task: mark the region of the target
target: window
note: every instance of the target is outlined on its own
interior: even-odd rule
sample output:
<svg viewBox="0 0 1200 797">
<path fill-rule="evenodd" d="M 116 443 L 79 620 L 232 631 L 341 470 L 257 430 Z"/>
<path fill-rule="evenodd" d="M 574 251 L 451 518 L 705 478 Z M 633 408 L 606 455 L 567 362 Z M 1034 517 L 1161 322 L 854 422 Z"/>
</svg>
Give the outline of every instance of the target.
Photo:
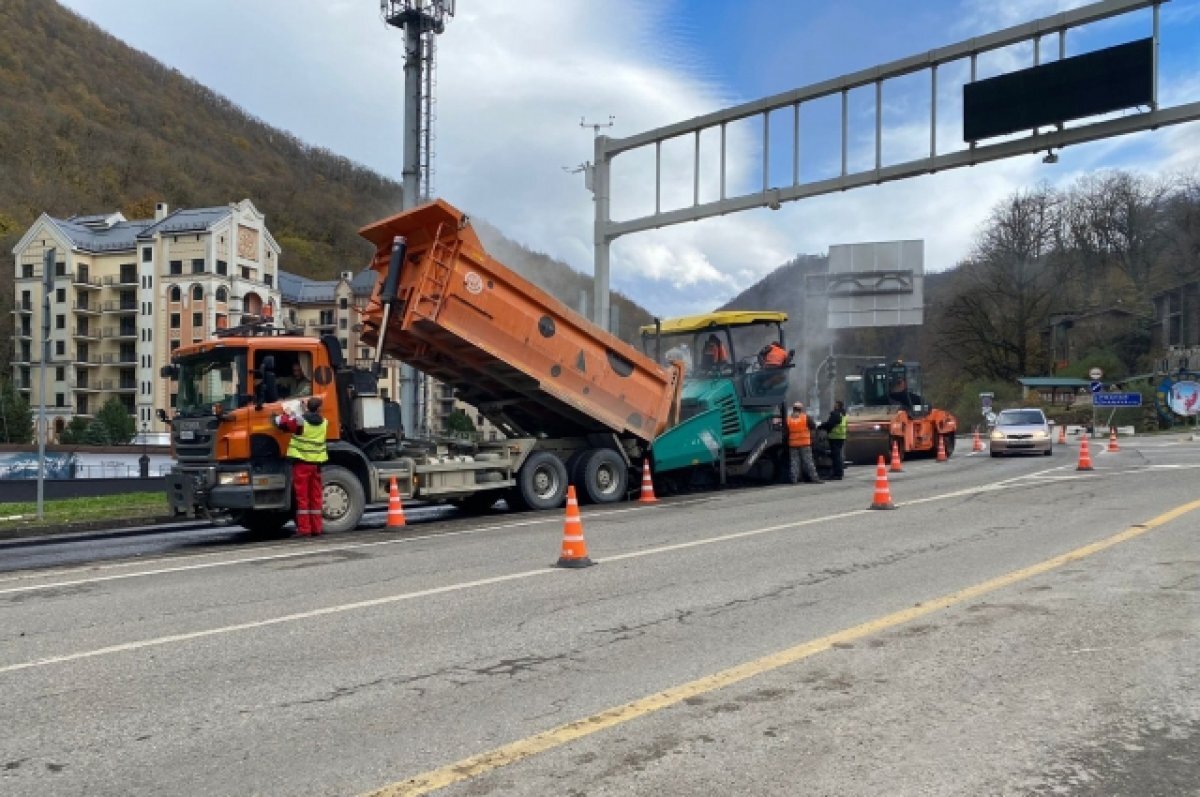
<svg viewBox="0 0 1200 797">
<path fill-rule="evenodd" d="M 201 258 L 194 258 L 191 262 L 193 274 L 201 273 L 205 273 L 205 260 Z"/>
<path fill-rule="evenodd" d="M 179 329 L 181 321 L 180 314 L 178 313 L 171 313 L 170 315 L 169 324 L 171 329 Z"/>
<path fill-rule="evenodd" d="M 346 330 L 348 327 L 348 320 L 344 318 L 339 320 L 339 328 L 342 330 Z"/>
<path fill-rule="evenodd" d="M 66 300 L 66 294 L 64 288 L 58 288 L 55 292 L 55 301 L 58 303 L 64 303 Z"/>
<path fill-rule="evenodd" d="M 228 266 L 226 261 L 222 260 L 216 260 L 216 273 L 220 275 L 227 275 L 228 271 Z"/>
<path fill-rule="evenodd" d="M 55 316 L 55 323 L 56 329 L 65 329 L 65 315 L 60 314 Z"/>
<path fill-rule="evenodd" d="M 55 276 L 66 276 L 66 262 L 57 262 L 55 268 Z M 84 278 L 86 281 L 86 266 L 84 266 L 84 270 L 83 272 Z"/>
<path fill-rule="evenodd" d="M 169 302 L 179 302 L 181 299 L 181 290 L 179 286 L 172 286 L 169 293 Z"/>
<path fill-rule="evenodd" d="M 344 310 L 348 308 L 348 297 L 342 297 L 339 301 L 339 307 Z"/>
<path fill-rule="evenodd" d="M 21 270 L 21 278 L 30 278 L 34 277 L 34 264 L 27 263 L 22 265 Z"/>
<path fill-rule="evenodd" d="M 170 343 L 170 350 L 173 351 L 177 350 L 181 343 L 177 340 L 172 340 Z M 172 406 L 174 406 L 174 402 L 172 402 Z"/>
<path fill-rule="evenodd" d="M 142 262 L 152 262 L 152 249 L 149 247 L 144 247 L 141 251 L 141 256 Z"/>
<path fill-rule="evenodd" d="M 221 286 L 216 289 L 215 299 L 219 302 L 226 302 L 228 297 L 228 293 L 225 287 Z"/>
<path fill-rule="evenodd" d="M 268 273 L 264 275 L 263 279 L 265 284 L 269 287 L 273 286 L 273 275 Z"/>
<path fill-rule="evenodd" d="M 346 338 L 340 338 L 339 341 L 340 345 L 343 350 L 348 350 L 348 342 Z"/>
<path fill-rule="evenodd" d="M 61 366 L 55 368 L 55 377 L 56 381 L 61 382 L 65 381 L 65 368 Z"/>
<path fill-rule="evenodd" d="M 360 359 L 367 360 L 371 358 L 371 350 L 368 348 L 362 348 L 360 351 Z"/>
<path fill-rule="evenodd" d="M 65 356 L 65 341 L 56 341 L 55 344 L 56 352 L 56 356 Z"/>
<path fill-rule="evenodd" d="M 194 312 L 192 315 L 192 326 L 194 330 L 199 329 L 203 327 L 203 312 Z"/>
<path fill-rule="evenodd" d="M 241 267 L 241 274 L 242 278 L 248 280 L 252 279 L 251 269 L 247 267 Z"/>
<path fill-rule="evenodd" d="M 192 299 L 195 301 L 202 301 L 204 297 L 204 292 L 203 287 L 199 285 L 195 285 L 192 289 Z"/>
<path fill-rule="evenodd" d="M 181 260 L 171 260 L 169 263 L 169 275 L 181 275 L 183 272 L 183 265 Z"/>
<path fill-rule="evenodd" d="M 61 393 L 56 393 L 55 400 L 55 406 L 59 408 L 66 407 L 65 394 Z"/>
</svg>

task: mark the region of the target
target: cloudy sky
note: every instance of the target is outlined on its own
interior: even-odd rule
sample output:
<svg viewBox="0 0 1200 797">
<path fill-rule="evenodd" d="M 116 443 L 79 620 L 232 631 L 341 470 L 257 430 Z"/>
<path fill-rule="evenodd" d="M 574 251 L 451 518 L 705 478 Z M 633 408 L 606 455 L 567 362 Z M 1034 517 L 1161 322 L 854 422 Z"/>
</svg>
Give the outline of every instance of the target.
<svg viewBox="0 0 1200 797">
<path fill-rule="evenodd" d="M 509 237 L 591 274 L 594 203 L 577 168 L 593 158 L 593 123 L 615 122 L 601 133 L 623 137 L 949 44 L 1084 4 L 1081 0 L 572 0 L 458 0 L 455 14 L 438 40 L 434 193 L 493 224 Z M 622 237 L 613 244 L 611 284 L 661 316 L 710 310 L 799 253 L 823 254 L 832 243 L 924 238 L 927 271 L 946 269 L 968 255 L 978 230 L 997 201 L 1042 181 L 1065 186 L 1082 174 L 1107 167 L 1163 174 L 1200 171 L 1200 122 L 1067 149 L 1052 167 L 1035 155 L 868 188 Z M 403 34 L 381 22 L 377 0 L 59 0 L 121 40 L 221 93 L 263 121 L 399 180 L 402 160 Z M 1200 100 L 1200 0 L 1173 0 L 1163 6 L 1159 101 L 1166 106 Z M 902 162 L 928 153 L 928 82 L 906 78 L 884 84 L 884 163 Z M 804 110 L 800 180 L 833 175 L 839 164 L 839 104 L 824 101 Z M 638 217 L 654 208 L 653 161 L 635 152 L 614 162 L 613 217 Z M 1150 11 L 1141 11 L 1067 34 L 1068 56 L 1151 34 Z M 761 134 L 749 126 L 730 132 L 729 194 L 761 184 Z M 960 94 L 966 65 L 939 70 L 939 153 L 961 147 Z M 874 164 L 874 92 L 851 95 L 850 168 Z M 691 202 L 691 143 L 664 148 L 664 208 Z M 980 59 L 980 77 L 1032 64 L 1031 49 L 1017 47 Z M 702 191 L 714 191 L 716 172 L 702 168 Z M 771 173 L 791 174 L 792 165 L 772 157 Z M 1057 54 L 1054 37 L 1042 42 L 1044 60 Z"/>
</svg>

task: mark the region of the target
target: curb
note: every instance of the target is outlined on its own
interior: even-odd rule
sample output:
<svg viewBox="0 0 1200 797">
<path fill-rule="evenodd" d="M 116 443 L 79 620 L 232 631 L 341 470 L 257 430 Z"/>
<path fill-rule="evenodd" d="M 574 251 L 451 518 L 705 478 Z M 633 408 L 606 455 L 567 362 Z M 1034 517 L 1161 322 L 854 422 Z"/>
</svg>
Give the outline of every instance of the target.
<svg viewBox="0 0 1200 797">
<path fill-rule="evenodd" d="M 136 520 L 80 521 L 65 527 L 47 525 L 19 527 L 0 529 L 0 549 L 10 547 L 48 545 L 64 542 L 73 542 L 135 536 L 166 531 L 188 531 L 214 527 L 211 521 L 182 521 L 164 517 L 148 517 Z"/>
</svg>

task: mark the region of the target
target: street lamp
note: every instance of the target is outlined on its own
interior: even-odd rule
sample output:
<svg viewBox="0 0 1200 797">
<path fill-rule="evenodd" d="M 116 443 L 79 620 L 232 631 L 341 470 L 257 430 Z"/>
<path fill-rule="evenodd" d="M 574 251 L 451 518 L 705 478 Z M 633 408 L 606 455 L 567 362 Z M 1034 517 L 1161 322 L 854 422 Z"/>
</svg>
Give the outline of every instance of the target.
<svg viewBox="0 0 1200 797">
<path fill-rule="evenodd" d="M 149 477 L 149 457 L 147 452 L 148 438 L 148 422 L 142 420 L 142 454 L 139 460 L 139 470 L 140 478 L 144 479 Z"/>
</svg>

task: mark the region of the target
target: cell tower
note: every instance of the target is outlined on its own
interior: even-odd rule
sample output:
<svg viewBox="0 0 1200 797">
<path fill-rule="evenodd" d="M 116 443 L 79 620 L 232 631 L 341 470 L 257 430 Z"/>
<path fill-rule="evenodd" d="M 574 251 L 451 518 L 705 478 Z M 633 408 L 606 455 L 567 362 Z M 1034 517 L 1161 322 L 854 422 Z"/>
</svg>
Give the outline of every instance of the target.
<svg viewBox="0 0 1200 797">
<path fill-rule="evenodd" d="M 435 72 L 436 35 L 444 32 L 446 19 L 455 14 L 455 0 L 380 0 L 381 17 L 387 25 L 405 30 L 405 83 L 404 120 L 403 203 L 406 210 L 429 198 L 432 192 L 435 107 L 434 89 L 436 85 Z"/>
</svg>

